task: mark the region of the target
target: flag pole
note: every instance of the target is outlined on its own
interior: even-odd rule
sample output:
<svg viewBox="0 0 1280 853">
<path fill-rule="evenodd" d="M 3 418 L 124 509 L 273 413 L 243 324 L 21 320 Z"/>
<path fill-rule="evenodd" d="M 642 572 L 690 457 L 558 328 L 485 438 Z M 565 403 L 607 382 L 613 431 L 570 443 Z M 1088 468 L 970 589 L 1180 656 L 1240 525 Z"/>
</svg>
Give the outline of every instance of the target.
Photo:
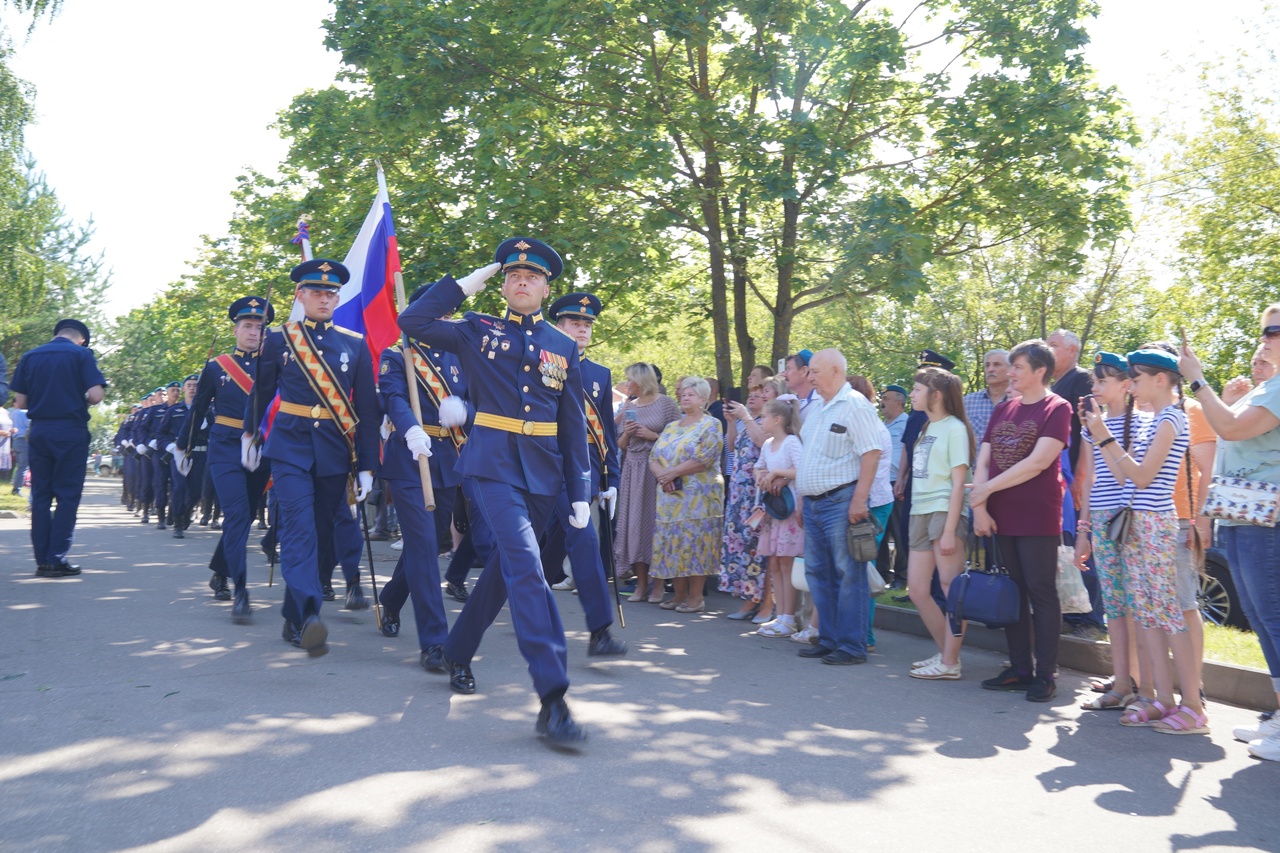
<svg viewBox="0 0 1280 853">
<path fill-rule="evenodd" d="M 413 358 L 413 349 L 410 344 L 407 334 L 401 331 L 401 347 L 407 382 L 407 387 L 410 404 L 416 422 L 420 427 L 423 423 L 417 376 L 417 370 Z M 434 512 L 436 505 L 431 478 L 428 456 L 418 456 L 419 471 L 425 508 L 429 512 Z M 396 298 L 397 313 L 403 312 L 407 304 L 402 273 L 397 270 L 393 274 Z M 379 162 L 377 162 L 377 178 L 380 190 L 386 194 L 385 175 Z"/>
</svg>

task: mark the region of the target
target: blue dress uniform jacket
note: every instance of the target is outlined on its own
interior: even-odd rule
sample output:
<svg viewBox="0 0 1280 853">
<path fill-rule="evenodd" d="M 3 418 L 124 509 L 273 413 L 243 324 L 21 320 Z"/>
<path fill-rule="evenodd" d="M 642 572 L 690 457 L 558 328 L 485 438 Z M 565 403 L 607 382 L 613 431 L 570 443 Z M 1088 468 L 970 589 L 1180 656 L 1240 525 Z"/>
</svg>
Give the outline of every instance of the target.
<svg viewBox="0 0 1280 853">
<path fill-rule="evenodd" d="M 378 471 L 380 414 L 371 358 L 363 335 L 336 325 L 330 321 L 316 322 L 302 321 L 316 348 L 317 355 L 328 364 L 339 383 L 340 390 L 350 401 L 358 423 L 354 438 L 358 471 Z M 331 476 L 351 472 L 351 454 L 346 439 L 336 421 L 289 414 L 283 411 L 277 413 L 263 453 L 264 458 L 290 463 L 305 470 L 313 468 L 315 476 Z M 283 329 L 268 332 L 262 351 L 255 388 L 259 412 L 265 412 L 272 397 L 278 390 L 282 403 L 304 404 L 308 408 L 321 403 L 304 368 L 292 356 L 286 344 Z M 244 432 L 256 433 L 258 424 L 249 423 L 253 412 L 246 412 Z"/>
<path fill-rule="evenodd" d="M 249 414 L 249 397 L 216 360 L 209 360 L 201 371 L 190 415 L 181 426 L 177 443 L 180 448 L 200 443 L 191 439 L 191 430 L 210 420 L 206 465 L 223 514 L 222 531 L 211 565 L 216 574 L 225 574 L 239 589 L 247 582 L 246 548 L 252 520 L 257 513 L 270 473 L 270 466 L 265 460 L 255 472 L 248 472 L 242 467 L 240 438 L 244 430 L 244 421 Z M 259 361 L 256 353 L 234 349 L 230 355 L 252 380 L 256 377 Z"/>
<path fill-rule="evenodd" d="M 618 488 L 620 483 L 620 455 L 617 439 L 613 408 L 613 393 L 610 369 L 583 356 L 581 360 L 582 381 L 586 405 L 594 408 L 599 417 L 606 444 L 606 453 L 603 462 L 595 444 L 590 442 L 589 457 L 592 475 L 591 486 L 599 491 L 609 488 Z"/>
<path fill-rule="evenodd" d="M 383 411 L 392 422 L 396 430 L 384 445 L 381 477 L 390 480 L 419 480 L 418 468 L 403 439 L 405 432 L 416 424 L 408 395 L 408 377 L 400 348 L 389 348 L 381 354 L 379 393 Z M 423 425 L 431 436 L 430 469 L 434 488 L 453 488 L 460 484 L 462 477 L 456 470 L 460 450 L 451 437 L 435 434 L 440 428 L 439 409 L 419 378 L 418 393 Z M 419 353 L 436 367 L 451 396 L 466 398 L 468 386 L 457 357 L 451 353 L 413 343 Z"/>
<path fill-rule="evenodd" d="M 29 464 L 32 476 L 32 513 L 31 536 L 37 566 L 61 563 L 70 549 L 85 478 L 90 436 L 88 429 L 89 416 L 85 393 L 92 387 L 106 385 L 92 352 L 63 337 L 55 337 L 52 341 L 28 352 L 19 361 L 10 386 L 12 392 L 26 396 L 30 427 L 28 433 Z M 51 510 L 55 497 L 57 502 L 56 512 Z"/>
<path fill-rule="evenodd" d="M 413 338 L 457 355 L 470 384 L 468 396 L 476 411 L 477 420 L 462 451 L 457 468 L 460 475 L 511 483 L 529 493 L 553 497 L 566 490 L 572 502 L 588 502 L 597 490 L 591 489 L 577 343 L 544 320 L 541 310 L 525 317 L 510 312 L 501 318 L 468 311 L 461 320 L 440 320 L 460 307 L 466 296 L 451 276 L 447 276 L 401 313 L 398 324 Z M 483 426 L 481 416 L 495 415 L 519 421 L 556 424 L 556 436 L 521 434 Z"/>
</svg>

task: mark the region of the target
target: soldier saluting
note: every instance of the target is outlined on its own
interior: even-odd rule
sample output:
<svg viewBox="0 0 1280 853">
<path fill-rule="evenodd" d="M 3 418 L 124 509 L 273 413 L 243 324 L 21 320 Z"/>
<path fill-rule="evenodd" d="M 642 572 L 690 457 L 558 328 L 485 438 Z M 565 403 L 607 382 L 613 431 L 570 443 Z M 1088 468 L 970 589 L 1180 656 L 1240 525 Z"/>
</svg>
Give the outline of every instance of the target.
<svg viewBox="0 0 1280 853">
<path fill-rule="evenodd" d="M 334 260 L 316 259 L 297 265 L 290 274 L 306 319 L 287 323 L 266 335 L 254 388 L 254 402 L 243 423 L 242 462 L 247 470 L 255 470 L 263 458 L 269 459 L 282 523 L 279 535 L 281 572 L 287 586 L 283 606 L 283 639 L 314 654 L 324 654 L 328 631 L 320 617 L 322 600 L 317 543 L 319 534 L 331 538 L 337 511 L 347 512 L 349 495 L 359 502 L 369 494 L 378 465 L 380 412 L 371 356 L 363 335 L 332 323 L 340 288 L 350 279 L 348 269 Z M 258 418 L 277 391 L 281 401 L 265 446 L 257 443 Z M 357 471 L 355 487 L 349 482 Z"/>
<path fill-rule="evenodd" d="M 538 542 L 560 494 L 567 491 L 572 509 L 570 524 L 580 529 L 589 523 L 590 470 L 577 344 L 544 319 L 541 302 L 549 295 L 548 283 L 563 271 L 560 256 L 544 242 L 518 236 L 499 245 L 493 263 L 456 282 L 447 275 L 400 315 L 399 325 L 412 338 L 458 355 L 476 413 L 456 470 L 471 481 L 475 508 L 495 534 L 496 545 L 443 648 L 453 689 L 466 694 L 476 691 L 469 665 L 483 635 L 507 596 L 519 648 L 526 660 L 542 705 L 535 730 L 553 742 L 565 744 L 583 740 L 586 733 L 574 723 L 564 699 L 569 684 L 564 631 L 558 610 L 542 572 Z M 461 320 L 444 320 L 501 268 L 505 272 L 502 292 L 508 307 L 502 317 L 469 312 Z"/>
</svg>

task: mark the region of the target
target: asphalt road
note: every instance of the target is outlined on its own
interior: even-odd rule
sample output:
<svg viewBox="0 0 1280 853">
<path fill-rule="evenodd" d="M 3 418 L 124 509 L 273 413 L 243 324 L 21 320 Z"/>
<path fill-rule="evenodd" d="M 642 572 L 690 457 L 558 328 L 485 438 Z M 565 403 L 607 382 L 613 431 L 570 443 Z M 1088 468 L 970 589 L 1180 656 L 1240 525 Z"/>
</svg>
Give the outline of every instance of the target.
<svg viewBox="0 0 1280 853">
<path fill-rule="evenodd" d="M 570 633 L 571 707 L 591 738 L 577 755 L 551 751 L 533 735 L 537 705 L 505 611 L 487 635 L 474 666 L 479 693 L 452 695 L 444 677 L 419 670 L 410 612 L 399 639 L 381 637 L 372 611 L 352 613 L 326 606 L 331 652 L 314 660 L 280 640 L 280 586 L 266 587 L 266 562 L 255 548 L 250 558 L 255 621 L 238 627 L 205 586 L 215 533 L 196 527 L 181 541 L 139 523 L 114 500 L 119 480 L 90 478 L 73 556 L 85 572 L 76 579 L 35 579 L 25 521 L 0 521 L 0 851 L 458 850 L 507 851 L 910 851 L 1280 849 L 1280 765 L 1252 760 L 1230 730 L 1253 719 L 1253 713 L 1213 703 L 1210 736 L 1172 737 L 1117 725 L 1118 715 L 1076 710 L 1084 677 L 1063 671 L 1056 701 L 1042 706 L 977 686 L 1002 665 L 999 654 L 971 650 L 960 682 L 924 682 L 906 677 L 908 663 L 933 651 L 922 639 L 883 632 L 867 666 L 831 667 L 795 657 L 796 643 L 759 638 L 722 616 L 736 607 L 726 596 L 710 596 L 708 613 L 683 616 L 645 604 L 625 604 L 630 656 L 605 663 L 589 662 L 580 606 L 572 593 L 556 593 Z M 376 542 L 378 576 L 389 576 L 395 552 Z"/>
</svg>

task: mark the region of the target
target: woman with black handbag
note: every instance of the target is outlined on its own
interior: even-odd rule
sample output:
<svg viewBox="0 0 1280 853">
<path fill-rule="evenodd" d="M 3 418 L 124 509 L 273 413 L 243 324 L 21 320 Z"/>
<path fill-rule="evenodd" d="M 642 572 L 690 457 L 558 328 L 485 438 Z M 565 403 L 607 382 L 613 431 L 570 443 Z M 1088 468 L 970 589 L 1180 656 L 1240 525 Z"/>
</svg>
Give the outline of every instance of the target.
<svg viewBox="0 0 1280 853">
<path fill-rule="evenodd" d="M 1280 381 L 1272 379 L 1253 389 L 1231 407 L 1226 406 L 1204 381 L 1204 369 L 1183 338 L 1180 365 L 1191 394 L 1200 402 L 1211 427 L 1218 433 L 1220 440 L 1216 472 L 1204 513 L 1217 519 L 1219 538 L 1226 550 L 1235 584 L 1245 613 L 1258 637 L 1280 705 L 1280 527 L 1276 526 L 1280 487 Z M 1248 742 L 1251 756 L 1280 762 L 1280 715 L 1271 715 L 1257 725 L 1235 728 L 1235 738 Z M 1270 362 L 1280 361 L 1280 303 L 1266 308 L 1262 314 L 1261 349 Z"/>
</svg>

